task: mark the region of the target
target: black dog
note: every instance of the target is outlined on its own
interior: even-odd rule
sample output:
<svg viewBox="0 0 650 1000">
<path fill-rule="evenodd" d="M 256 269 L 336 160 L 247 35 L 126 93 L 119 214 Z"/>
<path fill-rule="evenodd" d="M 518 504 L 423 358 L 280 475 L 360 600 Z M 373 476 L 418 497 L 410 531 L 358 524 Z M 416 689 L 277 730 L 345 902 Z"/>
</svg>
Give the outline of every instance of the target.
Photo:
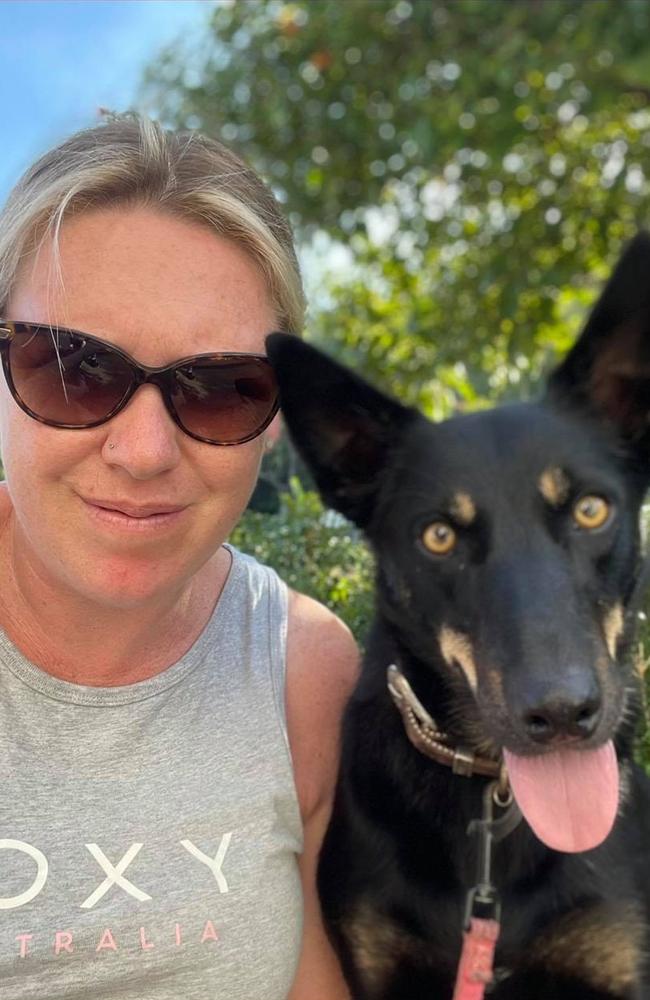
<svg viewBox="0 0 650 1000">
<path fill-rule="evenodd" d="M 650 981 L 645 955 L 650 943 L 650 782 L 631 759 L 641 686 L 630 654 L 640 574 L 639 511 L 650 477 L 650 237 L 641 234 L 629 245 L 577 343 L 549 380 L 543 401 L 459 416 L 434 425 L 295 338 L 275 333 L 267 343 L 279 379 L 283 412 L 296 445 L 310 467 L 325 501 L 363 529 L 377 557 L 376 615 L 359 684 L 345 713 L 341 769 L 333 814 L 321 855 L 319 885 L 325 919 L 355 1000 L 451 1000 L 464 926 L 494 918 L 501 898 L 501 930 L 489 996 L 495 1000 L 648 1000 Z M 504 761 L 523 822 L 508 800 Z M 485 852 L 483 870 L 477 869 L 479 847 Z"/>
</svg>

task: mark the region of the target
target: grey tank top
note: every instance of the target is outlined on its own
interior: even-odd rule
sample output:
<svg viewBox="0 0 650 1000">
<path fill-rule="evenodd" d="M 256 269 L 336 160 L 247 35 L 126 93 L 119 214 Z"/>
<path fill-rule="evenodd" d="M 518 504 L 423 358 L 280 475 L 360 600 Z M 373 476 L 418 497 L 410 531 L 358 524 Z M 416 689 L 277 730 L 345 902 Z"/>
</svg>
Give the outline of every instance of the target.
<svg viewBox="0 0 650 1000">
<path fill-rule="evenodd" d="M 81 686 L 54 678 L 27 661 L 0 631 L 0 998 L 12 1000 L 284 1000 L 290 988 L 299 954 L 302 908 L 296 856 L 302 849 L 302 831 L 286 734 L 284 692 L 287 590 L 273 571 L 232 550 L 233 564 L 215 611 L 196 643 L 180 661 L 150 680 L 110 689 Z"/>
</svg>

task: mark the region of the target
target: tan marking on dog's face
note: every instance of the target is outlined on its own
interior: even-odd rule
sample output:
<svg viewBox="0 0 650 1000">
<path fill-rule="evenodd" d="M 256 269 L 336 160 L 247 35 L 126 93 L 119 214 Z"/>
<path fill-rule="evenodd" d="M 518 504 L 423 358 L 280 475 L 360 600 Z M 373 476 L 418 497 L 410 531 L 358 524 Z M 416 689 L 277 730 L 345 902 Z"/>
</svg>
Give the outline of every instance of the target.
<svg viewBox="0 0 650 1000">
<path fill-rule="evenodd" d="M 448 626 L 442 626 L 438 636 L 438 641 L 444 659 L 448 666 L 453 667 L 456 662 L 462 669 L 473 692 L 476 693 L 478 685 L 478 679 L 471 642 L 464 634 L 453 629 Z"/>
<path fill-rule="evenodd" d="M 541 966 L 553 972 L 577 978 L 597 989 L 621 997 L 637 982 L 642 960 L 645 930 L 643 917 L 639 908 L 631 904 L 602 903 L 586 911 L 575 911 L 558 920 L 552 927 L 535 939 L 526 964 L 532 966 Z"/>
<path fill-rule="evenodd" d="M 624 618 L 622 604 L 618 603 L 608 609 L 603 619 L 603 629 L 608 653 L 613 661 L 616 657 L 617 646 L 618 640 L 624 631 Z"/>
<path fill-rule="evenodd" d="M 504 715 L 506 713 L 502 674 L 500 669 L 483 664 L 481 680 L 481 704 L 480 713 L 475 713 L 476 701 L 469 701 L 472 696 L 477 697 L 477 692 L 467 693 L 466 699 L 459 703 L 459 710 L 455 711 L 455 706 L 450 706 L 449 712 L 454 724 L 456 731 L 463 734 L 463 742 L 470 746 L 477 755 L 497 761 L 501 758 L 502 748 L 486 731 L 486 719 Z"/>
<path fill-rule="evenodd" d="M 476 518 L 477 512 L 475 504 L 471 497 L 467 493 L 459 492 L 453 498 L 450 507 L 450 513 L 459 523 L 466 526 L 472 524 Z"/>
<path fill-rule="evenodd" d="M 558 507 L 562 505 L 568 497 L 570 489 L 570 482 L 563 470 L 558 467 L 549 467 L 541 474 L 538 484 L 540 492 L 545 500 L 553 507 Z"/>
</svg>

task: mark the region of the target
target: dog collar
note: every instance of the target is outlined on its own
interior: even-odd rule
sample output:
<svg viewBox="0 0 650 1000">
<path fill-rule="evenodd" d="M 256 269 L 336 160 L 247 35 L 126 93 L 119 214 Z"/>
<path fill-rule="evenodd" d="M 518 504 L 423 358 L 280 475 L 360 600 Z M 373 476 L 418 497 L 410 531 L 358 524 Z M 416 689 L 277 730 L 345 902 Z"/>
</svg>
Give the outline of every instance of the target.
<svg viewBox="0 0 650 1000">
<path fill-rule="evenodd" d="M 387 683 L 389 692 L 402 717 L 407 736 L 412 744 L 423 754 L 438 763 L 451 767 L 453 773 L 463 776 L 470 777 L 476 774 L 500 779 L 500 784 L 505 787 L 507 779 L 504 765 L 500 762 L 478 756 L 467 747 L 450 747 L 448 736 L 439 729 L 435 721 L 418 699 L 408 681 L 395 664 L 391 664 L 387 671 Z"/>
</svg>

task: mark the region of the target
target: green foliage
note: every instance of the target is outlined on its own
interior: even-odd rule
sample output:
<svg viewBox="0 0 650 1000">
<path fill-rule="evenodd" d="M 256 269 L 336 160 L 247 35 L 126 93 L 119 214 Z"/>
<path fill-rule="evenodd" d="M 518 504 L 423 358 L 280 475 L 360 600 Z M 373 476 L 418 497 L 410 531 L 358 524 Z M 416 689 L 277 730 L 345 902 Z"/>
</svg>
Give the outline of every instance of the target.
<svg viewBox="0 0 650 1000">
<path fill-rule="evenodd" d="M 650 775 L 650 718 L 649 714 L 650 698 L 650 658 L 650 619 L 646 610 L 640 617 L 638 660 L 639 668 L 643 675 L 645 704 L 645 719 L 646 723 L 640 734 L 637 746 L 637 758 Z"/>
<path fill-rule="evenodd" d="M 636 759 L 638 763 L 642 765 L 648 774 L 650 774 L 650 727 L 648 724 L 648 715 L 647 700 L 650 693 L 648 690 L 649 683 L 646 678 L 645 685 L 646 708 L 645 711 L 645 724 L 640 733 L 637 745 Z"/>
<path fill-rule="evenodd" d="M 174 122 L 205 129 L 237 144 L 262 166 L 303 223 L 347 233 L 353 220 L 341 218 L 346 211 L 355 214 L 359 205 L 378 204 L 387 183 L 404 178 L 415 167 L 431 172 L 454 157 L 460 148 L 484 149 L 495 164 L 512 149 L 545 132 L 559 130 L 577 115 L 612 111 L 612 100 L 623 96 L 628 107 L 644 105 L 649 89 L 650 12 L 646 0 L 555 0 L 551 3 L 528 0 L 425 0 L 413 2 L 398 0 L 249 0 L 215 7 L 200 47 L 189 50 L 177 42 L 167 48 L 146 75 L 146 93 L 151 103 Z M 475 157 L 474 171 L 485 166 L 484 157 Z"/>
<path fill-rule="evenodd" d="M 364 642 L 372 612 L 373 570 L 371 554 L 351 525 L 340 517 L 324 509 L 317 494 L 303 489 L 298 479 L 292 478 L 289 491 L 283 494 L 280 512 L 270 515 L 248 510 L 230 537 L 231 543 L 264 563 L 273 567 L 290 587 L 315 598 L 330 608 L 346 622 L 359 642 Z"/>
<path fill-rule="evenodd" d="M 169 124 L 199 127 L 234 144 L 263 171 L 285 203 L 306 247 L 316 230 L 309 257 L 314 273 L 310 334 L 375 380 L 434 416 L 529 392 L 543 370 L 568 345 L 621 243 L 650 218 L 650 190 L 646 166 L 650 144 L 650 6 L 643 0 L 410 0 L 251 0 L 214 7 L 200 50 L 171 46 L 147 72 L 146 99 Z M 330 242 L 345 245 L 344 277 L 322 274 L 331 265 Z"/>
</svg>

